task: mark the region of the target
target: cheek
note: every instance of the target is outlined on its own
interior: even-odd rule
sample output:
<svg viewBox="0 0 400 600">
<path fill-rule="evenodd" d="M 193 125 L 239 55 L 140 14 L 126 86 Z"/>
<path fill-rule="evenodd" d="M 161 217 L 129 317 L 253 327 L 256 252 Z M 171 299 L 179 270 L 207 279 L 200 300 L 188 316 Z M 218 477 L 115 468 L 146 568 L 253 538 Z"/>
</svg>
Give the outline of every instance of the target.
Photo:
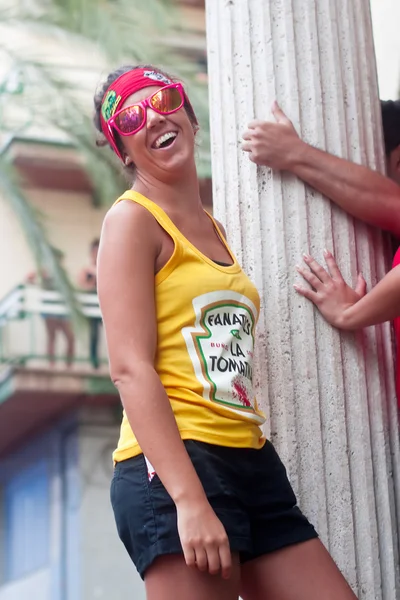
<svg viewBox="0 0 400 600">
<path fill-rule="evenodd" d="M 145 133 L 143 129 L 137 133 L 131 136 L 122 137 L 122 140 L 125 153 L 133 160 L 136 165 L 139 160 L 141 156 L 142 158 L 146 150 L 145 143 Z"/>
</svg>

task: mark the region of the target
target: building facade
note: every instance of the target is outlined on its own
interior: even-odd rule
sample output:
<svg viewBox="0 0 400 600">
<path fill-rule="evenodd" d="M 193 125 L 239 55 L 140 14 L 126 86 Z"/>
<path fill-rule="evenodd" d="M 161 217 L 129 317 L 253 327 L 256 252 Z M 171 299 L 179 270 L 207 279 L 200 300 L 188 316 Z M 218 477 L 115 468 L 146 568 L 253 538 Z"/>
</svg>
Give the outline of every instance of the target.
<svg viewBox="0 0 400 600">
<path fill-rule="evenodd" d="M 48 361 L 46 315 L 67 319 L 67 310 L 58 292 L 28 282 L 27 275 L 36 269 L 32 250 L 10 197 L 0 194 L 0 383 L 0 600 L 71 600 L 124 599 L 145 600 L 144 587 L 117 535 L 109 498 L 109 489 L 113 471 L 112 451 L 117 441 L 121 416 L 120 400 L 109 378 L 104 333 L 100 327 L 100 367 L 94 370 L 89 361 L 89 325 L 85 322 L 76 331 L 73 366 L 65 367 L 66 343 L 61 331 L 57 334 L 54 367 Z M 23 180 L 23 190 L 36 214 L 40 214 L 51 244 L 64 253 L 64 266 L 72 284 L 77 285 L 79 271 L 88 263 L 90 242 L 98 237 L 107 207 L 99 206 L 81 159 L 66 135 L 50 127 L 45 131 L 23 113 L 26 128 L 13 128 L 22 118 L 17 100 L 18 86 L 6 97 L 0 80 L 0 100 L 11 118 L 0 122 L 0 151 L 17 169 Z M 196 2 L 185 2 L 182 8 L 186 24 L 183 35 L 174 35 L 170 42 L 182 55 L 198 62 L 200 78 L 205 76 L 204 6 Z M 54 60 L 80 65 L 79 48 L 58 48 L 48 40 L 40 40 L 45 52 Z M 100 318 L 96 294 L 82 294 L 78 297 L 89 320 Z M 77 72 L 93 90 L 100 76 L 98 70 Z M 200 183 L 206 206 L 211 207 L 211 184 L 207 180 Z M 33 37 L 23 39 L 37 51 L 39 41 Z M 10 64 L 5 62 L 0 68 L 0 78 L 7 75 Z M 97 56 L 85 56 L 86 64 L 96 64 Z M 20 41 L 16 31 L 13 43 Z"/>
</svg>

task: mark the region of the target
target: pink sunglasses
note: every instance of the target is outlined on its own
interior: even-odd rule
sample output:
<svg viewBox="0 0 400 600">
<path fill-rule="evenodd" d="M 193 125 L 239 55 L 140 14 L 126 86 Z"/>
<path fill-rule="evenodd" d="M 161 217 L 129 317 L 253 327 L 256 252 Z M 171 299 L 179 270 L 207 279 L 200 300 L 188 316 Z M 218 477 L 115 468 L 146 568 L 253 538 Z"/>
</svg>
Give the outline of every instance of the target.
<svg viewBox="0 0 400 600">
<path fill-rule="evenodd" d="M 133 135 L 142 129 L 146 123 L 147 111 L 147 106 L 159 114 L 167 115 L 178 111 L 184 105 L 184 92 L 181 83 L 176 83 L 164 87 L 143 100 L 133 105 L 123 108 L 115 113 L 107 122 L 114 144 L 114 149 L 118 156 L 122 159 L 121 154 L 116 145 L 114 136 L 113 129 L 123 136 L 128 136 Z"/>
</svg>

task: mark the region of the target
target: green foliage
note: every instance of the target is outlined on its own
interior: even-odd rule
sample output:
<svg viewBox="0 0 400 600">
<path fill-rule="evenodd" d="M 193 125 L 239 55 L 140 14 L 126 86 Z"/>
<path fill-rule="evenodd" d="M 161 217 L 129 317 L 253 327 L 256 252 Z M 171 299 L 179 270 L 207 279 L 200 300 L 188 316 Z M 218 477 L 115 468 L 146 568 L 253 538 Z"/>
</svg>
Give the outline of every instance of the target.
<svg viewBox="0 0 400 600">
<path fill-rule="evenodd" d="M 177 52 L 164 41 L 179 34 L 180 17 L 177 7 L 167 0 L 56 0 L 32 0 L 28 3 L 8 0 L 0 0 L 0 26 L 22 31 L 33 32 L 43 39 L 59 40 L 63 47 L 81 48 L 82 63 L 71 68 L 39 53 L 41 49 L 30 47 L 29 43 L 7 43 L 0 34 L 0 53 L 12 67 L 13 78 L 17 74 L 18 81 L 10 83 L 7 79 L 0 83 L 0 135 L 8 120 L 2 118 L 1 110 L 7 102 L 18 103 L 25 125 L 32 122 L 46 129 L 50 123 L 67 137 L 76 148 L 92 181 L 96 200 L 109 206 L 126 186 L 121 169 L 111 150 L 97 148 L 95 142 L 96 137 L 89 108 L 93 94 L 92 82 L 95 77 L 121 64 L 152 63 L 185 80 L 201 126 L 201 144 L 198 151 L 198 170 L 200 178 L 210 176 L 209 130 L 206 86 L 196 81 L 196 66 Z M 39 267 L 45 265 L 52 272 L 73 313 L 77 315 L 72 289 L 46 235 L 45 224 L 26 199 L 23 190 L 10 165 L 0 155 L 0 187 L 18 217 Z M 98 56 L 101 64 L 97 74 L 90 65 L 84 63 L 86 57 Z M 20 123 L 17 128 L 7 127 L 12 137 L 19 133 Z M 79 82 L 74 80 L 73 73 L 80 70 Z"/>
</svg>

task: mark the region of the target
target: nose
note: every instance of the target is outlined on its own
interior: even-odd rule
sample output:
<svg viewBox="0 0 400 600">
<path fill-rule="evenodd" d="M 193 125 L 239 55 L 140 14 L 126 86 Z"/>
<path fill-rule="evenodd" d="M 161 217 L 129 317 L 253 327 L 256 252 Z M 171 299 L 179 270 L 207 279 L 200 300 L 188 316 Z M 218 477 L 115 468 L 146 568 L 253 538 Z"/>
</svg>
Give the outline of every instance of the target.
<svg viewBox="0 0 400 600">
<path fill-rule="evenodd" d="M 151 108 L 147 106 L 147 128 L 149 129 L 153 128 L 157 125 L 164 122 L 166 120 L 164 115 L 158 113 Z"/>
</svg>

